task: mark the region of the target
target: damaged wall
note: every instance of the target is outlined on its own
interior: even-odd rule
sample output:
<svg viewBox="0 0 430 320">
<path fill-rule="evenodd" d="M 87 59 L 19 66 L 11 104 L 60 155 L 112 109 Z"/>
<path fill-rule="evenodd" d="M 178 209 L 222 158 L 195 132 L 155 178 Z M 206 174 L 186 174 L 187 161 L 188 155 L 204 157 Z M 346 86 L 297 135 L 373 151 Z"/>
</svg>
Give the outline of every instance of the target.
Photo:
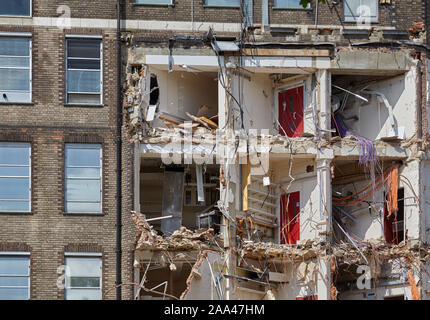
<svg viewBox="0 0 430 320">
<path fill-rule="evenodd" d="M 201 105 L 206 105 L 212 109 L 211 116 L 217 114 L 218 100 L 218 82 L 216 73 L 207 73 L 199 72 L 175 71 L 170 73 L 166 70 L 161 70 L 151 67 L 150 72 L 156 75 L 160 89 L 160 100 L 159 111 L 164 112 L 189 120 L 185 112 L 188 112 L 194 115 L 198 114 Z"/>
<path fill-rule="evenodd" d="M 370 95 L 356 89 L 365 87 L 363 85 L 350 90 L 369 99 L 369 104 L 353 96 L 350 96 L 342 114 L 346 118 L 356 117 L 353 119 L 344 121 L 345 125 L 355 134 L 366 138 L 373 141 L 386 137 L 394 136 L 390 132 L 392 127 L 388 109 L 383 101 L 378 99 L 374 93 Z M 385 95 L 393 110 L 395 126 L 399 129 L 399 136 L 402 137 L 401 132 L 403 129 L 405 133 L 405 138 L 412 138 L 416 132 L 415 117 L 411 116 L 415 114 L 416 104 L 416 74 L 415 69 L 412 69 L 403 75 L 369 84 L 365 89 L 379 92 Z"/>
</svg>

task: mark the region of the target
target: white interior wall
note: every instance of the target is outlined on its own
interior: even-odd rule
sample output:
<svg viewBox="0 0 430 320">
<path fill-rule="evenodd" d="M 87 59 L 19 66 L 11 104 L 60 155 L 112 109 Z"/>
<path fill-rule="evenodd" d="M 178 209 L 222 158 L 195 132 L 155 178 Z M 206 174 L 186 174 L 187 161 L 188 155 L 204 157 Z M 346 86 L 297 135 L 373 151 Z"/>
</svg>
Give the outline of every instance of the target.
<svg viewBox="0 0 430 320">
<path fill-rule="evenodd" d="M 289 169 L 289 163 L 287 158 L 283 161 L 271 162 L 271 170 L 273 170 L 275 183 L 279 183 L 284 189 L 288 193 L 300 191 L 300 240 L 305 241 L 309 239 L 313 239 L 318 238 L 317 222 L 319 221 L 319 191 L 315 169 L 314 172 L 306 172 L 306 167 L 310 165 L 316 167 L 316 165 L 313 159 L 294 159 L 292 166 L 292 175 L 296 180 L 290 184 Z M 280 221 L 280 195 L 278 192 L 277 207 L 277 213 L 278 221 Z"/>
<path fill-rule="evenodd" d="M 396 126 L 405 128 L 405 137 L 409 138 L 413 136 L 416 130 L 415 120 L 416 92 L 416 69 L 412 69 L 405 74 L 373 84 L 368 86 L 368 89 L 379 92 L 384 94 L 392 107 Z M 355 134 L 372 140 L 376 140 L 388 135 L 391 125 L 388 110 L 383 102 L 379 103 L 379 108 L 376 95 L 372 95 L 368 104 L 362 105 L 362 100 L 351 96 L 350 97 L 344 111 L 344 116 L 349 117 L 354 115 L 358 116 L 359 121 L 349 120 L 345 121 L 346 126 Z"/>
<path fill-rule="evenodd" d="M 252 74 L 249 80 L 244 77 L 240 77 L 240 83 L 242 90 L 242 98 L 244 125 L 245 130 L 254 129 L 270 129 L 269 133 L 274 133 L 273 118 L 273 97 L 272 82 L 268 74 Z M 232 77 L 232 92 L 235 98 L 239 101 L 239 77 L 236 75 Z M 235 128 L 240 129 L 240 124 L 239 109 L 236 103 L 233 103 L 238 117 L 235 122 Z"/>
<path fill-rule="evenodd" d="M 423 217 L 422 216 L 423 222 L 423 241 L 428 244 L 430 243 L 430 161 L 423 161 L 421 170 L 422 174 L 422 184 L 421 205 Z"/>
<path fill-rule="evenodd" d="M 421 170 L 420 165 L 418 161 L 410 161 L 406 165 L 401 167 L 399 171 L 399 175 L 403 175 L 405 178 L 401 177 L 401 179 L 405 179 L 407 181 L 405 182 L 400 181 L 399 186 L 404 188 L 404 193 L 405 197 L 404 206 L 405 224 L 408 231 L 408 241 L 414 241 L 420 239 L 420 235 L 421 231 L 420 221 L 419 202 L 416 201 L 415 195 L 420 196 L 422 187 L 420 185 L 425 182 L 425 177 L 420 177 Z M 411 186 L 408 186 L 410 182 Z M 424 199 L 421 197 L 421 201 Z"/>
<path fill-rule="evenodd" d="M 150 73 L 156 74 L 158 83 L 160 90 L 160 110 L 183 118 L 188 119 L 185 112 L 188 112 L 194 115 L 198 113 L 200 106 L 204 104 L 213 109 L 213 115 L 217 114 L 218 106 L 218 81 L 215 73 L 192 72 L 182 71 L 174 71 L 170 73 L 166 70 L 160 70 L 151 66 Z"/>
</svg>

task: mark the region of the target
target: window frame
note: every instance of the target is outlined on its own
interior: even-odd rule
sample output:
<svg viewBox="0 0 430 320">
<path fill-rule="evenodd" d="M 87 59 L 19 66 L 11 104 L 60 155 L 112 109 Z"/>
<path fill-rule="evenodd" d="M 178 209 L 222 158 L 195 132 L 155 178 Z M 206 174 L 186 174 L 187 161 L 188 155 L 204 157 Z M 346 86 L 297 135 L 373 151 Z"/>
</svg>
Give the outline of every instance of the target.
<svg viewBox="0 0 430 320">
<path fill-rule="evenodd" d="M 65 105 L 82 106 L 94 105 L 97 106 L 103 106 L 103 93 L 104 89 L 103 68 L 103 48 L 103 37 L 100 35 L 66 35 L 65 38 L 65 100 Z M 98 94 L 100 97 L 98 103 L 88 102 L 79 103 L 73 102 L 69 102 L 69 93 L 79 95 L 97 95 L 96 93 L 86 92 L 69 92 L 68 87 L 69 76 L 68 59 L 69 61 L 68 50 L 69 40 L 91 40 L 100 42 L 100 59 L 92 58 L 80 58 L 78 59 L 95 60 L 100 60 L 100 91 Z M 90 69 L 71 69 L 74 70 L 92 70 Z"/>
<path fill-rule="evenodd" d="M 28 166 L 26 165 L 4 165 L 0 164 L 0 167 L 7 166 L 24 167 L 28 167 L 28 173 L 29 173 L 28 177 L 10 176 L 0 176 L 0 178 L 6 178 L 10 177 L 19 178 L 28 178 L 29 184 L 28 197 L 28 201 L 20 199 L 0 199 L 0 201 L 19 202 L 29 202 L 29 211 L 20 211 L 6 210 L 2 211 L 0 208 L 0 214 L 9 213 L 32 213 L 32 147 L 31 143 L 27 142 L 8 142 L 0 141 L 0 150 L 2 146 L 8 146 L 24 148 L 25 145 L 27 145 L 29 153 L 29 162 Z"/>
<path fill-rule="evenodd" d="M 28 259 L 28 275 L 4 275 L 0 274 L 0 278 L 3 277 L 20 277 L 24 278 L 24 277 L 28 278 L 28 287 L 16 286 L 0 286 L 0 288 L 27 288 L 28 294 L 27 292 L 28 298 L 23 300 L 23 301 L 27 300 L 31 300 L 31 256 L 30 252 L 1 251 L 0 252 L 0 258 L 3 257 L 27 257 Z"/>
<path fill-rule="evenodd" d="M 103 215 L 103 158 L 103 144 L 92 144 L 70 143 L 66 143 L 64 149 L 64 213 L 68 215 Z M 67 180 L 69 179 L 67 175 L 67 168 L 71 168 L 67 164 L 67 147 L 78 149 L 98 149 L 100 153 L 99 159 L 100 161 L 100 167 L 76 166 L 70 166 L 73 168 L 99 168 L 100 172 L 100 211 L 67 211 L 67 204 L 69 201 L 79 203 L 98 203 L 98 201 L 68 200 L 67 197 Z M 96 180 L 95 178 L 87 177 L 82 177 L 74 179 L 78 180 Z"/>
<path fill-rule="evenodd" d="M 312 8 L 310 3 L 307 4 L 309 5 L 305 8 L 301 7 L 300 8 L 285 6 L 276 6 L 276 2 L 275 1 L 277 0 L 275 0 L 273 4 L 273 9 L 277 9 L 294 10 L 311 10 Z M 299 2 L 301 1 L 299 0 L 298 0 Z"/>
<path fill-rule="evenodd" d="M 141 3 L 137 2 L 140 0 L 134 0 L 133 5 L 142 6 L 174 6 L 173 0 L 165 0 L 170 3 L 150 3 L 151 0 L 141 0 L 144 1 L 148 1 L 148 3 Z"/>
<path fill-rule="evenodd" d="M 346 13 L 347 0 L 343 0 L 345 1 L 342 1 L 342 16 L 343 22 L 350 23 L 356 23 L 358 17 L 354 15 L 355 16 L 346 16 L 345 11 Z M 376 6 L 376 18 L 370 17 L 370 23 L 379 23 L 379 1 L 377 0 L 372 0 L 370 1 L 374 1 Z M 357 0 L 360 1 L 360 6 L 362 0 Z M 348 0 L 350 1 L 352 0 Z"/>
<path fill-rule="evenodd" d="M 31 3 L 29 3 L 30 7 L 30 11 L 28 16 L 26 15 L 4 15 L 0 13 L 0 18 L 3 17 L 12 17 L 16 18 L 14 17 L 23 18 L 31 18 L 33 16 L 33 12 L 32 8 L 33 4 L 33 0 L 27 0 Z"/>
<path fill-rule="evenodd" d="M 10 92 L 25 93 L 29 94 L 29 101 L 20 101 L 16 100 L 8 101 L 0 101 L 0 104 L 31 104 L 33 99 L 32 92 L 32 74 L 33 68 L 32 57 L 33 59 L 32 53 L 33 45 L 32 47 L 33 41 L 31 33 L 26 33 L 4 32 L 0 32 L 0 38 L 28 38 L 29 42 L 29 57 L 19 56 L 0 56 L 1 57 L 10 57 L 29 58 L 29 68 L 19 67 L 0 67 L 0 69 L 16 69 L 29 70 L 29 91 L 15 90 L 0 90 L 1 94 Z"/>
<path fill-rule="evenodd" d="M 98 290 L 100 293 L 100 301 L 104 297 L 102 296 L 103 292 L 103 254 L 99 252 L 64 252 L 64 264 L 66 268 L 65 276 L 64 281 L 64 300 L 68 300 L 67 297 L 67 289 L 82 290 Z M 92 287 L 67 287 L 68 280 L 67 279 L 70 268 L 67 264 L 67 258 L 88 259 L 95 259 L 95 258 L 100 260 L 101 268 L 100 280 L 98 288 Z M 85 277 L 84 275 L 80 277 Z"/>
<path fill-rule="evenodd" d="M 214 8 L 240 8 L 240 0 L 237 0 L 238 4 L 231 5 L 225 4 L 208 4 L 208 1 L 215 1 L 213 0 L 204 0 L 203 5 L 203 7 Z"/>
</svg>

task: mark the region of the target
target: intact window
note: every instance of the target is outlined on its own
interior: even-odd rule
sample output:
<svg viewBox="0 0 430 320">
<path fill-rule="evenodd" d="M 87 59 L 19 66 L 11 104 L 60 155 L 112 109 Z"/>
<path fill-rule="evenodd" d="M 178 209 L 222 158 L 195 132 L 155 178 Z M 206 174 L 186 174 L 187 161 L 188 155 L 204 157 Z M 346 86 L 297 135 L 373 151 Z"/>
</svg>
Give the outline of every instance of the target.
<svg viewBox="0 0 430 320">
<path fill-rule="evenodd" d="M 297 9 L 304 9 L 302 5 L 300 3 L 301 0 L 275 0 L 274 3 L 274 8 L 280 8 Z M 308 4 L 307 8 L 310 8 L 310 4 Z"/>
<path fill-rule="evenodd" d="M 102 40 L 86 39 L 67 39 L 67 103 L 72 104 L 102 104 L 102 64 Z"/>
<path fill-rule="evenodd" d="M 0 0 L 0 16 L 31 16 L 31 0 Z"/>
<path fill-rule="evenodd" d="M 378 22 L 378 0 L 343 0 L 344 22 L 358 22 L 362 23 L 371 22 Z"/>
<path fill-rule="evenodd" d="M 0 142 L 0 212 L 30 212 L 31 208 L 31 185 L 30 176 L 31 164 L 30 151 L 31 145 L 28 143 L 18 143 Z"/>
<path fill-rule="evenodd" d="M 66 270 L 65 283 L 65 300 L 100 300 L 102 297 L 102 261 L 101 257 L 89 256 L 86 253 L 85 256 L 79 256 L 73 252 L 73 256 L 66 256 L 65 259 Z"/>
<path fill-rule="evenodd" d="M 101 213 L 102 193 L 102 149 L 101 145 L 87 144 L 66 144 L 65 153 L 65 201 L 66 199 L 65 210 L 68 213 Z"/>
<path fill-rule="evenodd" d="M 1 252 L 0 255 L 0 300 L 28 300 L 30 297 L 29 290 L 30 292 L 30 262 L 29 253 L 24 253 L 17 255 L 13 255 L 13 253 Z"/>
<path fill-rule="evenodd" d="M 240 3 L 239 0 L 205 0 L 205 5 L 208 6 L 212 6 L 233 7 L 240 7 Z"/>
<path fill-rule="evenodd" d="M 31 38 L 25 37 L 0 37 L 0 102 L 31 102 Z"/>
</svg>

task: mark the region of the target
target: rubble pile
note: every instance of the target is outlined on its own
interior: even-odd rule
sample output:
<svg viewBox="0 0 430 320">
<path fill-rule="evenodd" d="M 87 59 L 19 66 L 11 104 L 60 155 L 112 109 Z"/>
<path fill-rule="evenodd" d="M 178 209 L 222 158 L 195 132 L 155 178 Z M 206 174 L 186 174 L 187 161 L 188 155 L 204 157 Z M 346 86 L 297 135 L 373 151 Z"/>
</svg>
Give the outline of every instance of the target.
<svg viewBox="0 0 430 320">
<path fill-rule="evenodd" d="M 201 229 L 194 231 L 192 231 L 184 227 L 182 227 L 174 232 L 170 237 L 164 237 L 160 235 L 148 224 L 143 215 L 133 212 L 133 218 L 139 231 L 135 239 L 136 250 L 167 251 L 207 250 L 213 248 L 220 248 L 222 245 L 220 237 L 214 235 L 214 229 Z"/>
</svg>

